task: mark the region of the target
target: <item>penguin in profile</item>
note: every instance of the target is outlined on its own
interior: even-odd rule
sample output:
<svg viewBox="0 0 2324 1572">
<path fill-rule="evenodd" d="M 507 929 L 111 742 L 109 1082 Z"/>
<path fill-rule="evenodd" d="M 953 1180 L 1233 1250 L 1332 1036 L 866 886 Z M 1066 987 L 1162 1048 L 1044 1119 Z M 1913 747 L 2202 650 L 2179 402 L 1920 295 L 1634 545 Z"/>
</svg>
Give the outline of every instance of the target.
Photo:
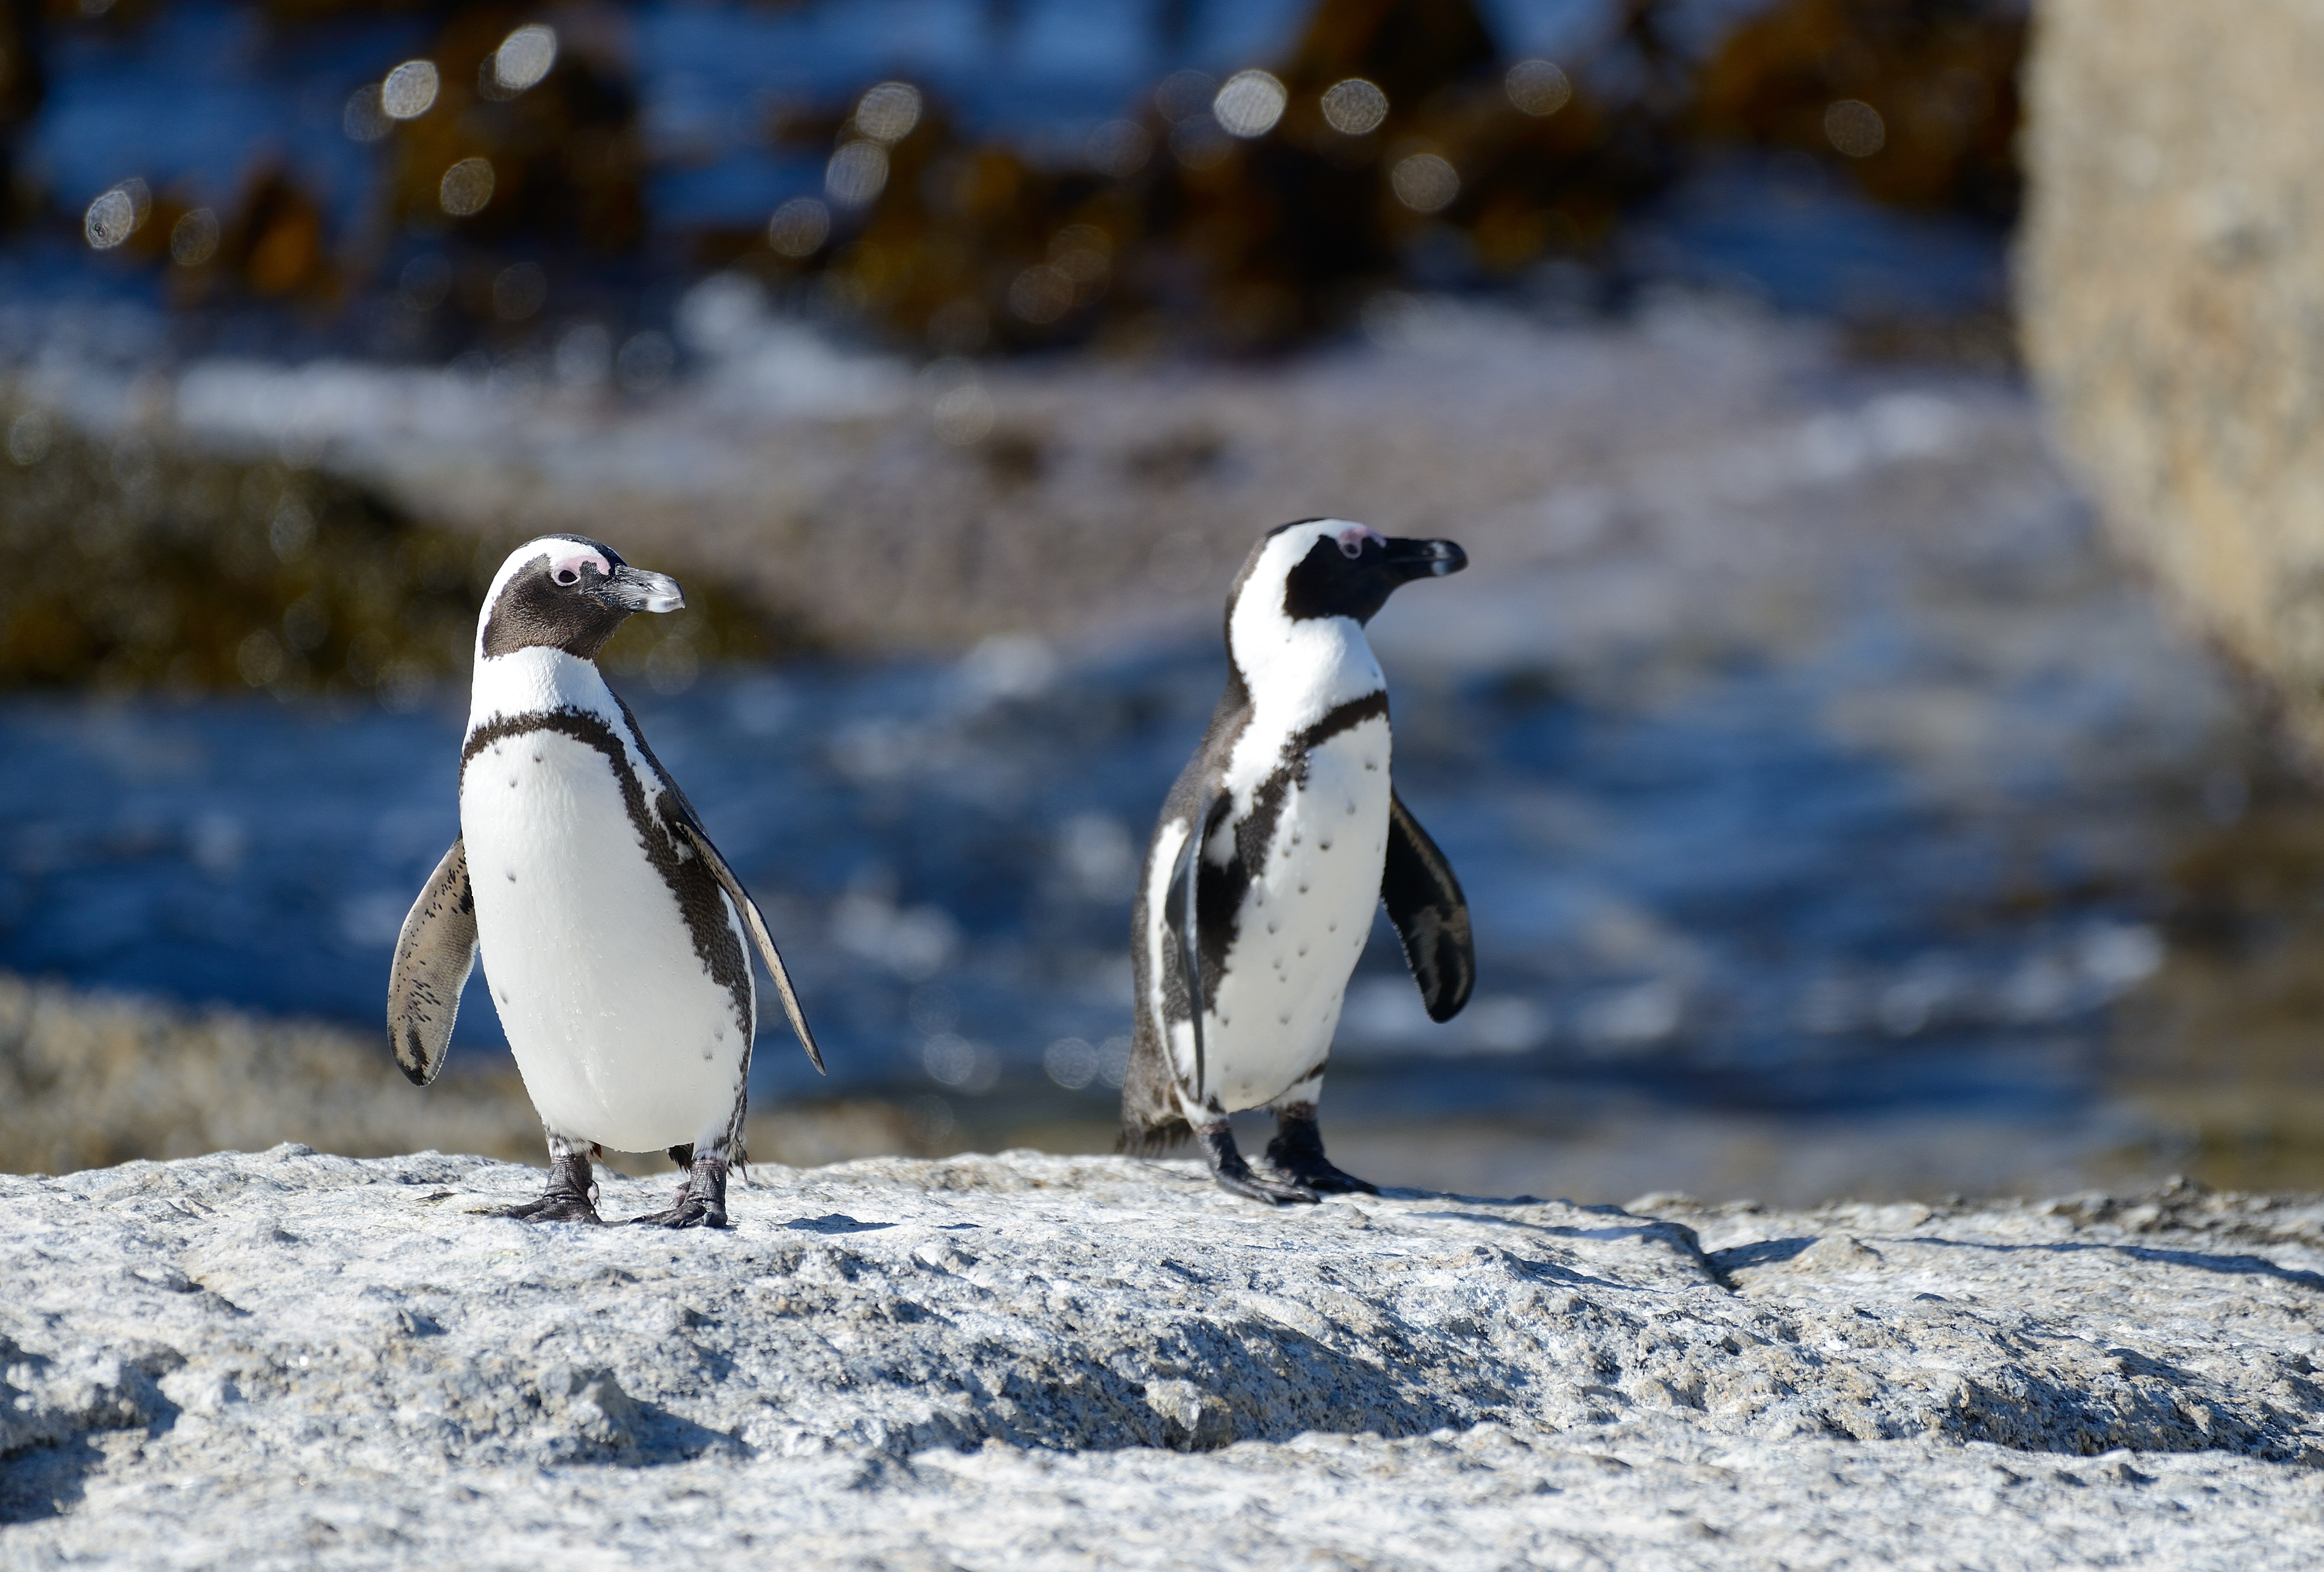
<svg viewBox="0 0 2324 1572">
<path fill-rule="evenodd" d="M 726 1174 L 739 1164 L 757 1000 L 749 950 L 755 942 L 801 1044 L 819 1071 L 823 1062 L 761 915 L 595 665 L 596 655 L 632 612 L 680 610 L 683 595 L 671 577 L 631 567 L 611 547 L 579 536 L 548 536 L 518 547 L 499 568 L 480 614 L 459 789 L 461 832 L 403 922 L 392 965 L 387 1008 L 392 1048 L 407 1078 L 424 1087 L 442 1068 L 463 987 L 478 953 L 523 1081 L 545 1127 L 552 1166 L 543 1196 L 499 1214 L 526 1220 L 598 1221 L 593 1161 L 604 1149 L 667 1152 L 687 1176 L 669 1209 L 630 1220 L 673 1227 L 724 1227 Z"/>
<path fill-rule="evenodd" d="M 1467 1003 L 1474 980 L 1474 949 L 1466 902 L 1451 866 L 1392 789 L 1388 694 L 1363 627 L 1400 584 L 1461 571 L 1467 556 L 1452 541 L 1390 538 L 1343 519 L 1308 519 L 1281 526 L 1263 538 L 1240 569 L 1226 604 L 1229 679 L 1204 738 L 1167 796 L 1144 862 L 1132 935 L 1136 1020 L 1122 1104 L 1121 1151 L 1153 1154 L 1192 1132 L 1219 1184 L 1231 1192 L 1277 1204 L 1316 1201 L 1322 1192 L 1378 1191 L 1327 1160 L 1315 1109 L 1346 987 L 1365 942 L 1376 904 L 1384 901 L 1431 1018 L 1448 1021 Z M 1265 1154 L 1271 1175 L 1255 1172 L 1237 1150 L 1227 1116 L 1263 1105 L 1275 1110 L 1278 1130 Z"/>
</svg>

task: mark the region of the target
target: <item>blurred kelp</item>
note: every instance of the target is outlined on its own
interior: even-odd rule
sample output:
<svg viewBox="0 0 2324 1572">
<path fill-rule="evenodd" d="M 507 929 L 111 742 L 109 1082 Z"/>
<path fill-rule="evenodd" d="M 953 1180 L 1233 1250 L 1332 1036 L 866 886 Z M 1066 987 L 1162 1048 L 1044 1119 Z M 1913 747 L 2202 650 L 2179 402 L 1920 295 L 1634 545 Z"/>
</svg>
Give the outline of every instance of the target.
<svg viewBox="0 0 2324 1572">
<path fill-rule="evenodd" d="M 463 533 L 411 520 L 356 482 L 277 461 L 206 456 L 160 436 L 134 432 L 104 441 L 72 433 L 39 409 L 0 410 L 0 547 L 16 565 L 0 582 L 0 686 L 90 682 L 106 688 L 263 689 L 278 694 L 374 694 L 392 705 L 414 703 L 430 682 L 466 673 L 480 598 L 516 537 L 503 532 Z M 689 609 L 672 617 L 634 618 L 607 649 L 606 663 L 670 692 L 688 685 L 704 661 L 764 657 L 782 648 L 772 621 L 700 572 L 684 573 Z"/>
<path fill-rule="evenodd" d="M 1381 289 L 1490 289 L 1556 276 L 1594 299 L 1626 267 L 1624 221 L 1728 146 L 1803 153 L 1843 169 L 1876 201 L 2006 218 L 2016 203 L 2015 73 L 2026 32 L 2023 0 L 1782 0 L 1735 8 L 1687 0 L 1609 0 L 1579 9 L 1559 59 L 1518 58 L 1474 0 L 1317 0 L 1275 58 L 1164 74 L 1084 133 L 1055 105 L 974 113 L 933 80 L 866 79 L 819 100 L 785 89 L 733 112 L 793 182 L 816 167 L 822 178 L 747 225 L 655 215 L 648 177 L 687 169 L 724 134 L 654 142 L 633 14 L 604 3 L 398 5 L 392 0 L 269 0 L 265 31 L 277 48 L 399 15 L 424 19 L 425 42 L 331 45 L 377 58 L 320 134 L 378 149 L 356 201 L 302 184 L 313 172 L 279 150 L 258 155 L 219 206 L 129 177 L 77 214 L 91 245 L 167 271 L 170 297 L 189 308 L 246 300 L 332 308 L 389 298 L 405 307 L 392 353 L 427 355 L 516 341 L 579 310 L 628 315 L 671 269 L 741 264 L 895 342 L 942 355 L 1090 344 L 1234 350 L 1278 347 L 1342 327 Z M 38 13 L 26 10 L 0 52 L 26 62 L 19 88 L 0 80 L 0 138 L 39 106 Z M 117 1 L 95 22 L 58 0 L 49 26 L 127 31 L 166 13 L 174 0 Z M 1184 17 L 1164 7 L 1152 60 L 1189 58 Z M 1002 7 L 983 20 L 996 40 L 1023 22 Z"/>
<path fill-rule="evenodd" d="M 1780 0 L 1734 30 L 1705 62 L 1698 77 L 1693 128 L 1705 139 L 1840 156 L 1866 193 L 1882 203 L 1950 210 L 1996 219 L 2015 218 L 2021 183 L 2014 150 L 2021 111 L 2015 80 L 2025 43 L 2027 12 L 2024 0 Z"/>
<path fill-rule="evenodd" d="M 908 82 L 875 84 L 844 115 L 788 116 L 776 133 L 788 145 L 829 149 L 825 197 L 793 199 L 753 244 L 724 251 L 779 277 L 819 273 L 833 298 L 906 341 L 948 354 L 1093 340 L 1127 346 L 1167 341 L 1227 350 L 1278 346 L 1343 325 L 1373 291 L 1405 281 L 1460 285 L 1505 280 L 1545 260 L 1589 253 L 1626 208 L 1663 188 L 1678 168 L 1665 126 L 1683 84 L 1659 29 L 1660 5 L 1635 5 L 1601 54 L 1631 61 L 1630 90 L 1608 98 L 1545 59 L 1508 63 L 1467 0 L 1321 0 L 1286 60 L 1219 79 L 1190 69 L 1164 78 L 1130 115 L 1099 125 L 1074 162 L 1046 161 L 1004 142 L 963 140 L 945 107 Z"/>
<path fill-rule="evenodd" d="M 435 314 L 436 339 L 465 344 L 528 321 L 549 302 L 549 268 L 570 273 L 632 251 L 646 233 L 638 105 L 625 16 L 615 7 L 592 4 L 404 5 L 371 0 L 277 0 L 266 8 L 278 42 L 290 43 L 312 29 L 365 13 L 423 11 L 440 18 L 426 52 L 392 64 L 346 98 L 337 129 L 354 142 L 380 145 L 377 179 L 349 232 L 333 234 L 330 202 L 277 152 L 262 153 L 222 211 L 133 177 L 97 196 L 82 216 L 88 244 L 165 270 L 167 298 L 182 308 L 245 299 L 333 306 L 383 284 L 420 314 Z M 106 18 L 115 28 L 136 25 L 117 5 Z"/>
<path fill-rule="evenodd" d="M 450 12 L 426 57 L 403 63 L 348 101 L 349 133 L 391 140 L 387 207 L 401 225 L 414 233 L 455 234 L 463 244 L 578 243 L 606 253 L 628 248 L 643 234 L 637 99 L 620 14 L 600 7 L 559 7 L 554 27 L 528 5 L 464 5 Z"/>
</svg>

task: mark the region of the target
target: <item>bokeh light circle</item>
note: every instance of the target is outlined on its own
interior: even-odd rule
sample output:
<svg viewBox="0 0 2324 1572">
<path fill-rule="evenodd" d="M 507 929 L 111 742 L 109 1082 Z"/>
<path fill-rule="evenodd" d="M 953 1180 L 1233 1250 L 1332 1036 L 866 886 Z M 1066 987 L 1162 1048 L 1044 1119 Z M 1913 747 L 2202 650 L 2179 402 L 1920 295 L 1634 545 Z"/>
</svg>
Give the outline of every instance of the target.
<svg viewBox="0 0 2324 1572">
<path fill-rule="evenodd" d="M 1886 141 L 1885 120 L 1872 106 L 1860 100 L 1842 99 L 1829 105 L 1823 117 L 1823 130 L 1831 145 L 1843 155 L 1854 159 L 1868 158 L 1882 151 Z"/>
<path fill-rule="evenodd" d="M 220 239 L 221 227 L 216 213 L 208 207 L 197 207 L 182 215 L 172 226 L 171 236 L 171 259 L 179 265 L 190 268 L 204 265 L 216 255 Z"/>
<path fill-rule="evenodd" d="M 447 170 L 439 182 L 439 205 L 446 214 L 456 217 L 474 216 L 489 204 L 497 182 L 493 164 L 483 157 L 472 157 L 459 161 Z"/>
<path fill-rule="evenodd" d="M 837 148 L 825 167 L 825 188 L 832 201 L 844 207 L 861 207 L 873 201 L 885 187 L 889 171 L 889 160 L 885 148 L 875 141 L 856 141 Z"/>
<path fill-rule="evenodd" d="M 1398 202 L 1416 212 L 1432 215 L 1450 205 L 1459 194 L 1461 182 L 1457 172 L 1448 161 L 1435 154 L 1424 152 L 1408 155 L 1397 162 L 1390 173 L 1391 188 Z"/>
<path fill-rule="evenodd" d="M 360 142 L 376 142 L 388 134 L 395 124 L 387 115 L 382 103 L 381 88 L 377 84 L 366 84 L 350 95 L 345 105 L 342 116 L 342 129 L 348 139 Z"/>
<path fill-rule="evenodd" d="M 917 125 L 922 115 L 922 96 L 917 87 L 900 81 L 885 81 L 872 87 L 860 99 L 853 115 L 855 126 L 865 137 L 882 144 L 892 144 L 904 139 Z"/>
<path fill-rule="evenodd" d="M 554 66 L 559 43 L 554 29 L 543 23 L 530 23 L 513 30 L 496 50 L 493 62 L 493 74 L 499 87 L 511 94 L 521 93 L 540 83 Z"/>
<path fill-rule="evenodd" d="M 1390 104 L 1385 93 L 1371 81 L 1353 77 L 1337 83 L 1322 94 L 1321 106 L 1325 120 L 1334 130 L 1347 135 L 1364 135 L 1377 129 L 1386 120 Z"/>
<path fill-rule="evenodd" d="M 135 229 L 137 217 L 135 202 L 127 191 L 116 187 L 103 193 L 92 201 L 85 215 L 85 235 L 89 245 L 96 250 L 112 249 L 125 242 Z"/>
<path fill-rule="evenodd" d="M 1102 124 L 1089 133 L 1084 148 L 1084 156 L 1090 166 L 1100 173 L 1117 179 L 1126 178 L 1142 169 L 1151 157 L 1154 142 L 1145 127 L 1131 120 L 1117 119 Z"/>
<path fill-rule="evenodd" d="M 1278 123 L 1288 99 L 1281 80 L 1265 70 L 1250 69 L 1236 73 L 1216 92 L 1211 109 L 1222 128 L 1238 138 L 1253 139 L 1264 135 Z"/>
<path fill-rule="evenodd" d="M 384 114 L 392 120 L 408 121 L 425 114 L 436 103 L 439 90 L 439 78 L 436 65 L 426 60 L 414 60 L 400 65 L 389 73 L 380 87 L 380 104 Z"/>
<path fill-rule="evenodd" d="M 1572 84 L 1565 72 L 1552 61 L 1541 59 L 1529 59 L 1515 63 L 1505 75 L 1504 88 L 1509 102 L 1522 113 L 1537 117 L 1554 115 L 1572 98 Z"/>
<path fill-rule="evenodd" d="M 779 254 L 794 258 L 808 256 L 820 247 L 828 236 L 831 226 L 829 212 L 825 204 L 816 198 L 801 197 L 786 201 L 773 214 L 768 226 L 769 246 Z"/>
</svg>

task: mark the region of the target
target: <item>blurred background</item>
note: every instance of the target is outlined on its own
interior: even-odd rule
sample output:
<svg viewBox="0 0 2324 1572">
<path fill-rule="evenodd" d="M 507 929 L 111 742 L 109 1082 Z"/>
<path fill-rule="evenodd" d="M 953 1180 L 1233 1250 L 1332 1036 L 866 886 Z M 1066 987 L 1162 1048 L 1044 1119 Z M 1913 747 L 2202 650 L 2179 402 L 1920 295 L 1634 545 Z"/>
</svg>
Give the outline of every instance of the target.
<svg viewBox="0 0 2324 1572">
<path fill-rule="evenodd" d="M 1219 694 L 1222 593 L 1261 530 L 1317 513 L 1462 541 L 1473 571 L 1398 596 L 1373 628 L 1396 704 L 1398 786 L 1466 881 L 1481 950 L 1477 998 L 1453 1024 L 1429 1024 L 1383 924 L 1351 988 L 1326 1098 L 1333 1155 L 1378 1181 L 1617 1201 L 1659 1190 L 1771 1200 L 2052 1191 L 2180 1172 L 2245 1187 L 2324 1183 L 2324 1077 L 2311 1051 L 2324 823 L 2306 773 L 2324 645 L 2313 434 L 2324 291 L 2305 274 L 2307 33 L 2289 0 L 2239 0 L 2207 26 L 2152 0 L 668 0 L 534 5 L 302 0 L 7 0 L 0 33 L 0 1167 L 45 1171 L 294 1139 L 358 1154 L 433 1145 L 539 1160 L 538 1134 L 483 989 L 472 988 L 447 1077 L 423 1094 L 394 1073 L 378 1028 L 389 951 L 408 903 L 449 840 L 475 600 L 509 547 L 546 529 L 582 530 L 684 582 L 688 611 L 632 622 L 606 661 L 784 945 L 833 1070 L 818 1080 L 776 1025 L 753 1067 L 752 1156 L 788 1163 L 1012 1145 L 1107 1150 L 1130 1029 L 1129 896 L 1155 811 Z"/>
</svg>

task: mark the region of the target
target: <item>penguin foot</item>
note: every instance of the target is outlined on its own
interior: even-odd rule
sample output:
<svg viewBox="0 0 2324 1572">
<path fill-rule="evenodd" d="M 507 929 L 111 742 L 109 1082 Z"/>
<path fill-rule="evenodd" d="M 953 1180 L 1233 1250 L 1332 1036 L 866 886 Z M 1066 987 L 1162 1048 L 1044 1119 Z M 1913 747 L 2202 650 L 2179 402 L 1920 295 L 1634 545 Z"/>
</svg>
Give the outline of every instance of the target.
<svg viewBox="0 0 2324 1572">
<path fill-rule="evenodd" d="M 571 1221 L 599 1225 L 603 1220 L 594 1207 L 598 1191 L 594 1179 L 593 1145 L 576 1143 L 551 1131 L 549 1136 L 550 1154 L 550 1179 L 545 1193 L 530 1202 L 485 1214 L 526 1222 Z"/>
<path fill-rule="evenodd" d="M 1285 1180 L 1315 1192 L 1379 1194 L 1378 1187 L 1344 1172 L 1330 1162 L 1325 1154 L 1312 1105 L 1295 1105 L 1278 1112 L 1278 1131 L 1264 1154 L 1268 1165 Z"/>
<path fill-rule="evenodd" d="M 724 1229 L 729 1226 L 725 1204 L 726 1158 L 722 1154 L 693 1159 L 687 1180 L 669 1209 L 627 1219 L 630 1225 L 647 1225 L 671 1228 L 708 1227 Z"/>
<path fill-rule="evenodd" d="M 533 1201 L 518 1206 L 494 1210 L 484 1215 L 528 1222 L 574 1221 L 595 1225 L 603 1223 L 590 1195 L 586 1192 L 553 1188 Z"/>
<path fill-rule="evenodd" d="M 1231 1193 L 1276 1205 L 1316 1204 L 1321 1198 L 1314 1190 L 1296 1184 L 1271 1180 L 1247 1169 L 1241 1175 L 1231 1175 L 1222 1172 L 1213 1175 L 1221 1188 Z"/>
<path fill-rule="evenodd" d="M 1197 1130 L 1197 1137 L 1216 1182 L 1228 1192 L 1275 1205 L 1314 1204 L 1321 1199 L 1316 1192 L 1297 1183 L 1277 1181 L 1254 1172 L 1239 1152 L 1227 1121 L 1222 1118 Z"/>
<path fill-rule="evenodd" d="M 626 1220 L 630 1226 L 647 1225 L 672 1228 L 703 1227 L 725 1228 L 729 1224 L 722 1198 L 711 1198 L 689 1192 L 674 1205 L 661 1211 L 638 1216 Z"/>
</svg>

